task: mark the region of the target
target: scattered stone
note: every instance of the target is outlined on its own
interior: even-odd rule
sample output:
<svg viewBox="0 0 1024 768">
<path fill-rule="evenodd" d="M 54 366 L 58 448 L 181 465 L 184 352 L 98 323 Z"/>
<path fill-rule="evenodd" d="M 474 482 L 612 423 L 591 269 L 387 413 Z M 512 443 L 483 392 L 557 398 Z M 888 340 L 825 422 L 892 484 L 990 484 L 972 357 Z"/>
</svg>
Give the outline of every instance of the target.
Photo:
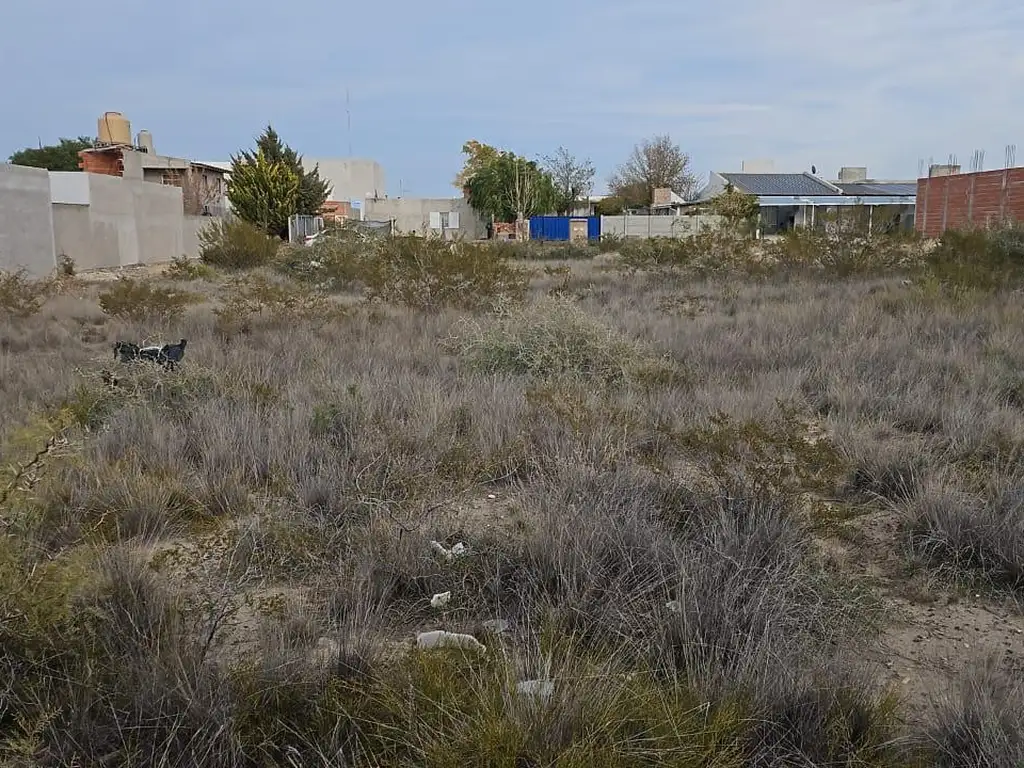
<svg viewBox="0 0 1024 768">
<path fill-rule="evenodd" d="M 486 653 L 486 647 L 471 635 L 467 634 L 447 632 L 441 629 L 427 632 L 419 633 L 416 637 L 416 644 L 418 648 L 425 650 L 444 648 L 459 648 L 467 650 L 474 650 L 482 653 Z"/>
</svg>

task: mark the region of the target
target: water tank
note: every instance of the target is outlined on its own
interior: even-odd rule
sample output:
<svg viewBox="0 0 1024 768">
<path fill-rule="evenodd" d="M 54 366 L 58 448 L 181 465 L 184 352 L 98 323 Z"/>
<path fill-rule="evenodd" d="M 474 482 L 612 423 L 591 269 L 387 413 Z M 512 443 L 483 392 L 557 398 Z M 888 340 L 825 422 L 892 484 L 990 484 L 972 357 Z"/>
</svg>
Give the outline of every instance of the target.
<svg viewBox="0 0 1024 768">
<path fill-rule="evenodd" d="M 137 147 L 150 154 L 155 154 L 153 139 L 151 132 L 147 130 L 141 130 L 138 134 L 136 143 Z"/>
<path fill-rule="evenodd" d="M 100 142 L 106 144 L 132 145 L 130 122 L 124 115 L 118 112 L 107 112 L 98 119 L 98 127 L 97 136 Z"/>
</svg>

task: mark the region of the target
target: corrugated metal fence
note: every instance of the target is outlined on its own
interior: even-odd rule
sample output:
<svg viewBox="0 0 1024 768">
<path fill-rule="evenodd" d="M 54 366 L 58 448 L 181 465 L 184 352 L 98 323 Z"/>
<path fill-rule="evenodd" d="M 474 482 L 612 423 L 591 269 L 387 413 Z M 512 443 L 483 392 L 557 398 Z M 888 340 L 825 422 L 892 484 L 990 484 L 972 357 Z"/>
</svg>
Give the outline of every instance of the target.
<svg viewBox="0 0 1024 768">
<path fill-rule="evenodd" d="M 537 240 L 560 241 L 570 241 L 572 231 L 572 222 L 586 222 L 587 240 L 599 240 L 601 236 L 601 217 L 597 216 L 581 217 L 557 216 L 535 216 L 530 218 L 529 225 L 530 239 Z"/>
<path fill-rule="evenodd" d="M 324 220 L 321 216 L 304 215 L 296 214 L 289 217 L 288 224 L 288 231 L 289 243 L 302 243 L 308 237 L 316 234 L 324 229 Z"/>
</svg>

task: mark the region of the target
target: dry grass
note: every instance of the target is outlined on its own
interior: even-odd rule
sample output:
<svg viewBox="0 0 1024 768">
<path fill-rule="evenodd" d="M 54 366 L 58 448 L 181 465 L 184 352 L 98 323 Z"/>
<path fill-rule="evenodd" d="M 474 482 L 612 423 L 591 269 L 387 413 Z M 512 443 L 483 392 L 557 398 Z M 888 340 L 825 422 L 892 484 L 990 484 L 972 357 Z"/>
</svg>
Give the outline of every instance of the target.
<svg viewBox="0 0 1024 768">
<path fill-rule="evenodd" d="M 887 610 L 908 571 L 929 574 L 951 598 L 984 585 L 984 595 L 1021 596 L 1020 447 L 1024 441 L 1024 312 L 1010 291 L 957 281 L 953 246 L 893 278 L 890 250 L 871 261 L 862 242 L 817 245 L 836 249 L 809 265 L 804 255 L 720 277 L 688 246 L 677 259 L 666 244 L 640 244 L 621 274 L 590 258 L 527 274 L 507 261 L 525 254 L 397 239 L 367 244 L 389 260 L 368 273 L 355 244 L 279 255 L 275 275 L 176 268 L 145 283 L 146 296 L 174 295 L 183 278 L 197 299 L 170 312 L 101 311 L 102 288 L 79 275 L 34 302 L 34 284 L 0 324 L 0 452 L 11 467 L 0 478 L 0 659 L 8 686 L 0 691 L 0 752 L 9 765 L 326 765 L 855 766 L 1012 764 L 1024 738 L 1019 718 L 991 715 L 1020 688 L 1004 662 L 966 676 L 967 693 L 929 714 L 920 699 L 904 700 L 869 660 L 893 619 Z M 112 342 L 189 339 L 186 361 L 174 372 L 114 362 Z M 431 628 L 474 633 L 488 648 L 484 655 L 410 650 L 409 637 Z M 547 704 L 515 693 L 515 682 L 539 677 L 555 683 Z M 839 565 L 820 555 L 823 539 L 845 541 L 854 552 Z M 430 547 L 464 542 L 467 554 L 448 563 Z M 892 523 L 887 538 L 863 521 Z M 442 609 L 430 605 L 442 591 L 453 595 Z"/>
</svg>

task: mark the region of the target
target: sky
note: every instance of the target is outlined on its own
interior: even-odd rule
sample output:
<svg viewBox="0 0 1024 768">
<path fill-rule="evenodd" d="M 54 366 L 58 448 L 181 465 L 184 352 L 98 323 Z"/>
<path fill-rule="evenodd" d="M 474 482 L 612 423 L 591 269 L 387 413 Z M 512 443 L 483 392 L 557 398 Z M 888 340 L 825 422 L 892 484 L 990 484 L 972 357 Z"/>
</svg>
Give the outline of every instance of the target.
<svg viewBox="0 0 1024 768">
<path fill-rule="evenodd" d="M 151 130 L 157 153 L 204 161 L 227 160 L 271 123 L 291 146 L 308 157 L 367 157 L 382 163 L 390 196 L 451 196 L 463 141 L 474 139 L 538 158 L 563 146 L 596 165 L 595 193 L 640 140 L 666 133 L 690 156 L 694 172 L 738 171 L 743 160 L 771 159 L 780 173 L 810 170 L 833 179 L 842 165 L 867 166 L 871 178 L 916 179 L 921 162 L 956 155 L 966 170 L 975 149 L 986 150 L 985 168 L 1003 167 L 1006 145 L 1019 142 L 1024 155 L 1024 3 L 1012 0 L 720 0 L 708 4 L 678 0 L 522 0 L 513 4 L 444 0 L 371 3 L 178 0 L 174 3 L 110 0 L 94 8 L 66 0 L 4 3 L 4 42 L 0 49 L 0 103 L 9 107 L 0 123 L 0 156 L 64 136 L 94 135 L 97 117 L 107 110 L 125 113 L 133 128 Z"/>
</svg>

